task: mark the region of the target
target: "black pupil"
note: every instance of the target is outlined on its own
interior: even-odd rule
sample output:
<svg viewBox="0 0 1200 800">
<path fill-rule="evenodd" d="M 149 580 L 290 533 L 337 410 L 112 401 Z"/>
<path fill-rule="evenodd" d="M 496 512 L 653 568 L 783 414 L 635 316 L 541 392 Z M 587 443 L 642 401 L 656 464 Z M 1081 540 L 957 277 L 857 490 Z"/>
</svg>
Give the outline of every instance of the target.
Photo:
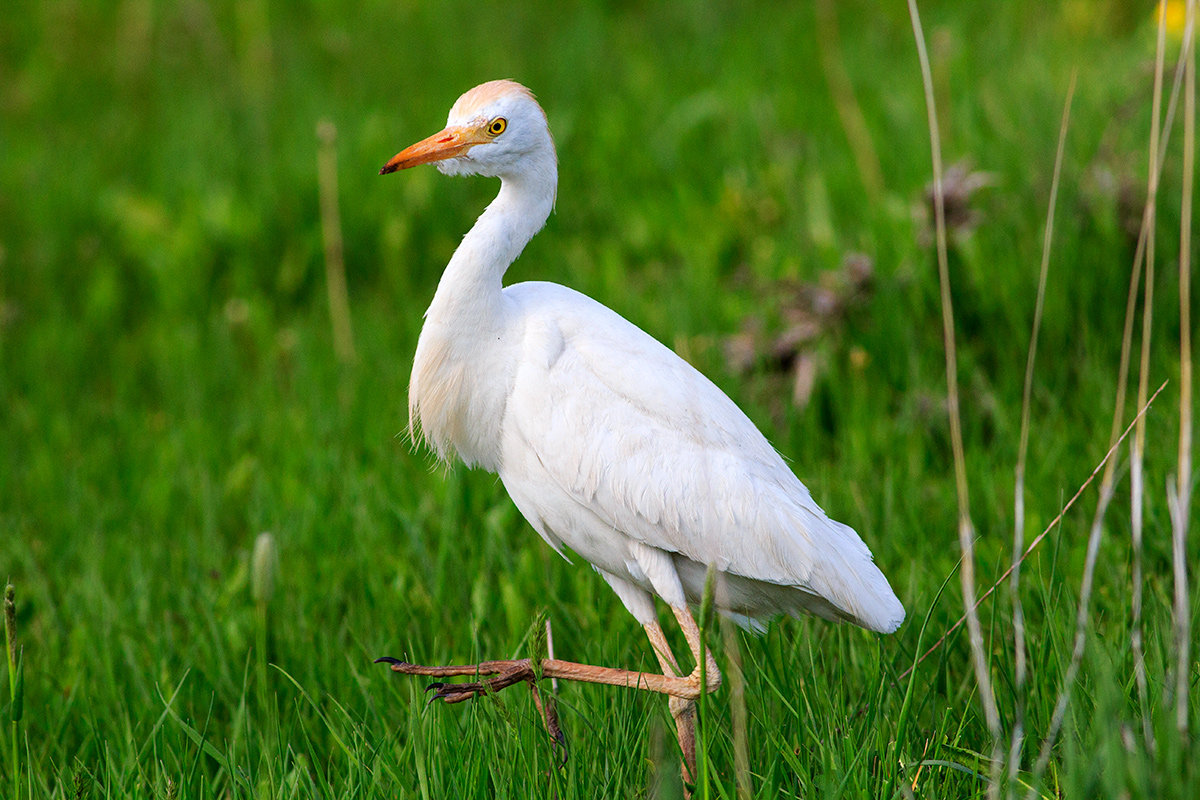
<svg viewBox="0 0 1200 800">
<path fill-rule="evenodd" d="M 501 132 L 503 125 L 498 121 L 493 123 L 492 127 L 493 131 L 497 133 Z"/>
</svg>

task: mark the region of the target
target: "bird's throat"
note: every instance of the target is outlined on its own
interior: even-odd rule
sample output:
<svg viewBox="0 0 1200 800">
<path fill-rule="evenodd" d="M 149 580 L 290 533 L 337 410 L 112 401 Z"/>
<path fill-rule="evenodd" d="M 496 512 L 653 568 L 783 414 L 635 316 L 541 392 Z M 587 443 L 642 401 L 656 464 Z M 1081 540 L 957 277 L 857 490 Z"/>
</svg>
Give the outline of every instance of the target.
<svg viewBox="0 0 1200 800">
<path fill-rule="evenodd" d="M 555 183 L 553 173 L 550 180 L 505 179 L 498 195 L 467 234 L 447 265 L 425 318 L 414 361 L 409 390 L 410 431 L 419 433 L 443 460 L 456 456 L 467 463 L 495 470 L 498 466 L 500 425 L 513 380 L 509 365 L 516 362 L 508 351 L 519 346 L 519 321 L 517 312 L 503 293 L 503 273 L 545 223 L 553 207 Z"/>
</svg>

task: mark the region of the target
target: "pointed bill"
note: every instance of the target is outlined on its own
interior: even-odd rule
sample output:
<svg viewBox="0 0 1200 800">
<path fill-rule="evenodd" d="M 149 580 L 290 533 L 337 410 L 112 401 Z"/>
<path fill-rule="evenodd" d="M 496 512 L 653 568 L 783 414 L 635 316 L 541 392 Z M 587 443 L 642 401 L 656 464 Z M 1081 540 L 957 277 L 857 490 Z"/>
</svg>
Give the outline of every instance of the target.
<svg viewBox="0 0 1200 800">
<path fill-rule="evenodd" d="M 408 168 L 464 155 L 472 146 L 490 141 L 484 127 L 451 126 L 438 133 L 412 145 L 391 158 L 380 171 L 381 175 Z"/>
</svg>

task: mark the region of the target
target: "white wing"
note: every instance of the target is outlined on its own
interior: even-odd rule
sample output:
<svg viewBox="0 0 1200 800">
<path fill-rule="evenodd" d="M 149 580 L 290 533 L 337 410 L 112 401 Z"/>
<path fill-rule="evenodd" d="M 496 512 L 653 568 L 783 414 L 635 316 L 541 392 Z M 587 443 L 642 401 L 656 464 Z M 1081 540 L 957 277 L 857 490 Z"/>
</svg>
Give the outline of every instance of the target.
<svg viewBox="0 0 1200 800">
<path fill-rule="evenodd" d="M 680 357 L 611 310 L 575 291 L 550 283 L 524 283 L 506 289 L 524 319 L 524 340 L 513 392 L 505 412 L 506 436 L 515 436 L 563 492 L 598 517 L 611 531 L 704 565 L 713 564 L 726 573 L 824 598 L 843 615 L 870 629 L 891 632 L 903 621 L 904 611 L 864 543 L 851 528 L 829 519 L 757 428 L 724 393 Z M 536 528 L 540 509 L 527 509 Z M 773 610 L 795 613 L 795 608 L 781 607 Z"/>
</svg>

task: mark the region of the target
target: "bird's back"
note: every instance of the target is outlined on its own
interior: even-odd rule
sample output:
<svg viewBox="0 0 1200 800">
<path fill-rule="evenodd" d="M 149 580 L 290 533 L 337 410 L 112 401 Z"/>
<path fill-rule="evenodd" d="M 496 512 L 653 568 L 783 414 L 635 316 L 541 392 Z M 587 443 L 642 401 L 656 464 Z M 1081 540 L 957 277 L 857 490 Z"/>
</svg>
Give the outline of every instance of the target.
<svg viewBox="0 0 1200 800">
<path fill-rule="evenodd" d="M 594 563 L 618 556 L 622 537 L 671 553 L 686 589 L 710 562 L 734 579 L 730 611 L 754 618 L 804 611 L 849 620 L 873 630 L 890 632 L 900 625 L 905 612 L 863 542 L 852 529 L 827 517 L 775 450 L 742 411 L 709 380 L 666 347 L 611 310 L 579 293 L 555 284 L 535 282 L 514 285 L 505 290 L 514 312 L 513 334 L 521 337 L 519 364 L 504 413 L 500 475 L 527 519 L 552 543 L 563 542 Z"/>
</svg>

